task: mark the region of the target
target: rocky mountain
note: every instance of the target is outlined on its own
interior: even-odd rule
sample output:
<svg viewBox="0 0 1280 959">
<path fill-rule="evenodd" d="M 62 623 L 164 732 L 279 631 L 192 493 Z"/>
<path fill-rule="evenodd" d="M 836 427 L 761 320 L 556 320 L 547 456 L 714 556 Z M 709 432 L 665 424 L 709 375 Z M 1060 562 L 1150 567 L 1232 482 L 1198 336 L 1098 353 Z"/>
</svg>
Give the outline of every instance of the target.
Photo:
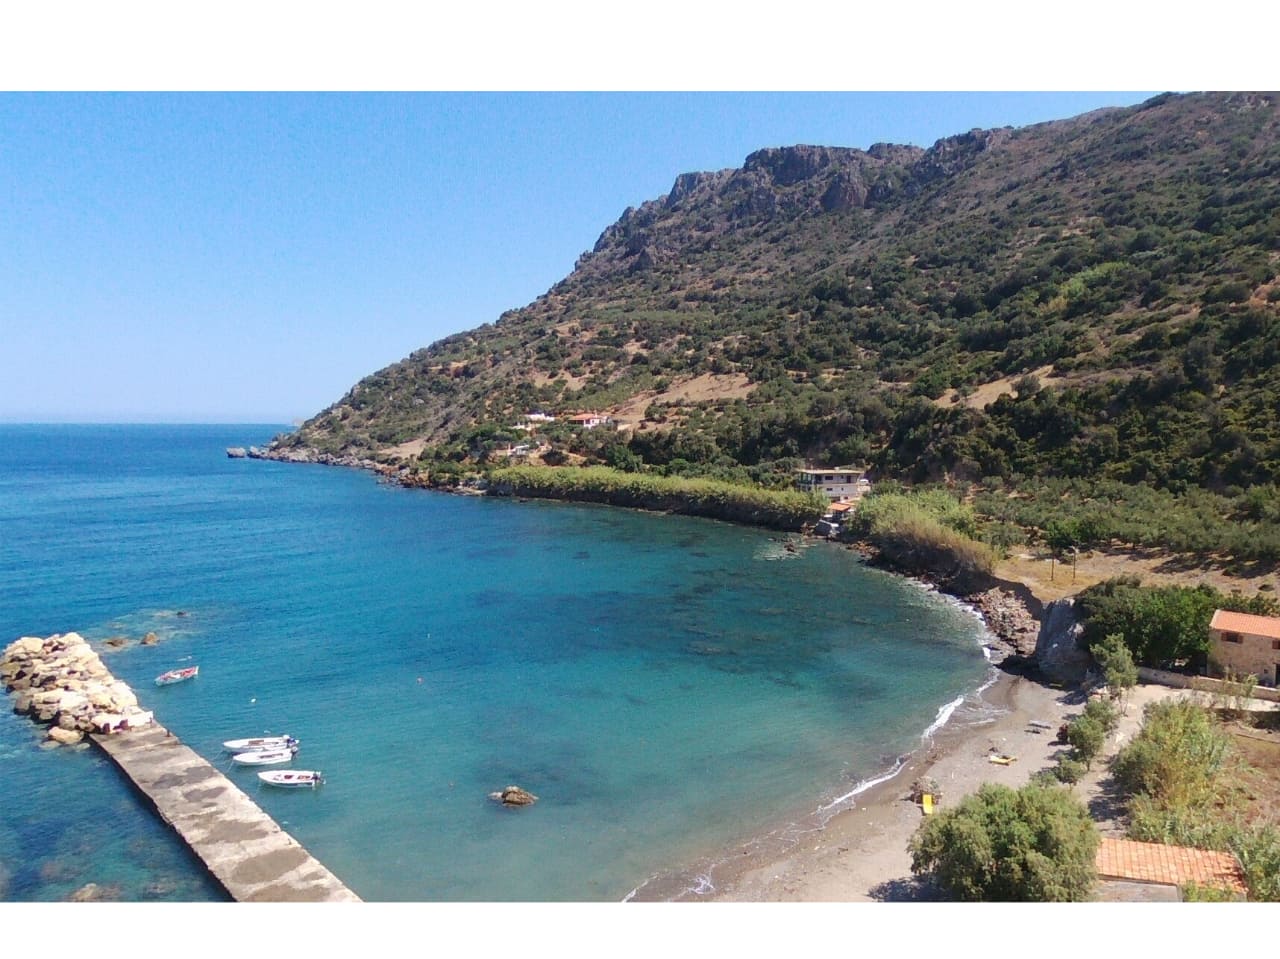
<svg viewBox="0 0 1280 959">
<path fill-rule="evenodd" d="M 1003 481 L 1046 476 L 1105 478 L 1172 489 L 1240 490 L 1280 479 L 1280 161 L 1277 94 L 1162 95 L 1139 105 L 1016 129 L 973 130 L 922 148 L 881 143 L 865 151 L 824 145 L 761 149 L 738 169 L 678 175 L 668 195 L 628 208 L 548 293 L 482 327 L 445 338 L 366 378 L 276 446 L 411 463 L 477 462 L 530 439 L 522 417 L 536 410 L 559 417 L 533 433 L 550 461 L 602 461 L 617 466 L 734 476 L 768 482 L 799 463 L 871 462 L 885 477 Z M 584 431 L 563 418 L 580 410 L 608 413 L 615 426 Z"/>
</svg>

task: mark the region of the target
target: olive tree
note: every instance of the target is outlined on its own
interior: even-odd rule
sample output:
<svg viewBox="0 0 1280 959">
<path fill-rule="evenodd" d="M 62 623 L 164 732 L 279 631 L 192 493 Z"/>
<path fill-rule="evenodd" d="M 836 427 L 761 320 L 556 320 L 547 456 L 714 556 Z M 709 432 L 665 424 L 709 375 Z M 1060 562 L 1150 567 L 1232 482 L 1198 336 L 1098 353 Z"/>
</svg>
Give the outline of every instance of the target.
<svg viewBox="0 0 1280 959">
<path fill-rule="evenodd" d="M 1060 787 L 1031 783 L 1017 790 L 989 782 L 954 807 L 925 820 L 910 842 L 913 873 L 936 884 L 946 894 L 960 901 L 1086 901 L 1096 880 L 1095 857 L 1100 838 L 1084 804 Z"/>
</svg>

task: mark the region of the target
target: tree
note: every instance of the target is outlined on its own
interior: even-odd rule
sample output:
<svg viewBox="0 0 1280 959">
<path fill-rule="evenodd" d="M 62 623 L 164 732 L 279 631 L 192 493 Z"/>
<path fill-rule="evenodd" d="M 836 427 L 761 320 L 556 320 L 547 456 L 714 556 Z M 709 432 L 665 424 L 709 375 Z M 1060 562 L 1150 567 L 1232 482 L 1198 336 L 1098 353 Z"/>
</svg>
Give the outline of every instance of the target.
<svg viewBox="0 0 1280 959">
<path fill-rule="evenodd" d="M 1073 758 L 1085 765 L 1086 769 L 1090 767 L 1093 760 L 1102 749 L 1105 744 L 1107 732 L 1101 724 L 1090 716 L 1084 715 L 1078 717 L 1068 725 L 1066 738 L 1073 751 Z"/>
<path fill-rule="evenodd" d="M 926 819 L 909 844 L 913 873 L 936 884 L 943 892 L 960 901 L 1082 901 L 1087 899 L 1096 880 L 1095 857 L 1100 837 L 1084 805 L 1067 791 L 1051 786 L 1030 783 L 1018 790 L 988 782 L 953 808 Z"/>
<path fill-rule="evenodd" d="M 1076 522 L 1069 520 L 1063 520 L 1055 518 L 1048 523 L 1044 531 L 1044 539 L 1051 552 L 1051 581 L 1053 577 L 1053 568 L 1052 561 L 1057 560 L 1064 552 L 1071 551 L 1075 555 L 1079 542 L 1079 533 Z M 1073 561 L 1073 582 L 1075 577 L 1075 566 Z"/>
<path fill-rule="evenodd" d="M 1138 681 L 1138 671 L 1131 652 L 1125 643 L 1123 635 L 1116 633 L 1110 633 L 1091 649 L 1091 654 L 1103 672 L 1104 678 L 1113 699 L 1122 698 Z"/>
</svg>

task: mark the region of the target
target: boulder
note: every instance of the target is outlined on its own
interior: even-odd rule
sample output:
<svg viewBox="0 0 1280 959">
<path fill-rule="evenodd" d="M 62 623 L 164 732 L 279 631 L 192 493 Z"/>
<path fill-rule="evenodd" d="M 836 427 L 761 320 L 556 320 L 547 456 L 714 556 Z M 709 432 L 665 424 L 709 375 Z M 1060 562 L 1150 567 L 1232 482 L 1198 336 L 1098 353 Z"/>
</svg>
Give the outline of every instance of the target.
<svg viewBox="0 0 1280 959">
<path fill-rule="evenodd" d="M 92 706 L 102 711 L 116 711 L 115 699 L 110 689 L 101 683 L 95 683 L 86 688 L 87 697 Z"/>
<path fill-rule="evenodd" d="M 49 730 L 47 735 L 49 739 L 64 745 L 73 745 L 82 741 L 84 736 L 83 731 L 62 728 L 61 726 L 53 726 Z"/>
<path fill-rule="evenodd" d="M 127 645 L 129 641 L 127 637 L 123 636 L 114 636 L 105 640 L 104 644 L 109 647 L 115 649 L 121 648 Z"/>
<path fill-rule="evenodd" d="M 515 785 L 509 785 L 500 791 L 489 794 L 489 798 L 500 802 L 506 806 L 524 806 L 531 805 L 536 802 L 538 797 Z"/>
<path fill-rule="evenodd" d="M 131 688 L 124 682 L 117 680 L 109 687 L 113 701 L 118 707 L 117 711 L 124 711 L 130 708 L 138 706 L 138 700 Z"/>
<path fill-rule="evenodd" d="M 155 632 L 148 632 L 141 641 L 142 645 L 154 645 L 159 641 Z"/>
<path fill-rule="evenodd" d="M 1083 681 L 1092 664 L 1092 657 L 1082 641 L 1083 626 L 1074 607 L 1074 600 L 1069 597 L 1049 603 L 1046 607 L 1042 623 L 1036 640 L 1035 659 L 1038 667 L 1043 675 L 1050 680 L 1075 683 Z"/>
<path fill-rule="evenodd" d="M 57 699 L 57 705 L 60 712 L 74 712 L 79 709 L 87 709 L 90 705 L 90 698 L 80 691 L 75 689 L 65 689 Z"/>
<path fill-rule="evenodd" d="M 22 637 L 10 644 L 5 650 L 5 658 L 20 656 L 32 657 L 42 653 L 44 645 L 44 639 L 37 637 Z"/>
<path fill-rule="evenodd" d="M 59 708 L 59 704 L 63 691 L 59 689 L 35 689 L 31 691 L 33 707 L 37 709 L 55 709 Z"/>
</svg>

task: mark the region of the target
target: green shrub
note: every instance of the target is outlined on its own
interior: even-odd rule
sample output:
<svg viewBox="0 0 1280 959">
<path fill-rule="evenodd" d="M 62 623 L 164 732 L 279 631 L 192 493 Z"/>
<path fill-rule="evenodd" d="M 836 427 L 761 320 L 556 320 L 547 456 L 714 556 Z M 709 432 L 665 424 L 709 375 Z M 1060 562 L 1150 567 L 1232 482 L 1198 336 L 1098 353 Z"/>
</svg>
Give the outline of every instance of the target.
<svg viewBox="0 0 1280 959">
<path fill-rule="evenodd" d="M 933 882 L 948 895 L 961 901 L 1081 901 L 1087 899 L 1096 881 L 1095 857 L 1100 838 L 1085 806 L 1065 789 L 1030 784 L 1017 790 L 989 782 L 954 807 L 927 818 L 910 841 L 913 873 Z"/>
<path fill-rule="evenodd" d="M 1084 762 L 1067 757 L 1061 757 L 1050 772 L 1056 780 L 1068 784 L 1073 784 L 1079 781 L 1084 775 L 1088 768 Z"/>
<path fill-rule="evenodd" d="M 1107 733 L 1104 727 L 1094 719 L 1088 716 L 1082 715 L 1073 720 L 1069 725 L 1067 731 L 1067 742 L 1072 748 L 1072 756 L 1088 768 L 1094 759 L 1101 751 L 1105 743 Z"/>
<path fill-rule="evenodd" d="M 1228 847 L 1237 857 L 1243 867 L 1250 896 L 1253 901 L 1280 902 L 1280 828 L 1274 825 L 1266 825 L 1256 828 L 1239 830 L 1230 839 Z"/>
<path fill-rule="evenodd" d="M 889 492 L 870 495 L 860 504 L 855 521 L 855 529 L 877 547 L 887 560 L 905 571 L 928 575 L 958 586 L 975 583 L 992 573 L 996 559 L 995 549 L 973 538 L 978 533 L 973 511 L 943 490 L 925 490 L 907 493 Z"/>
<path fill-rule="evenodd" d="M 1201 885 L 1196 883 L 1190 883 L 1180 887 L 1181 900 L 1185 902 L 1231 902 L 1237 899 L 1236 895 L 1229 891 L 1218 887 Z"/>
<path fill-rule="evenodd" d="M 1123 635 L 1118 633 L 1109 633 L 1089 650 L 1100 667 L 1112 698 L 1119 698 L 1138 683 L 1138 671 L 1132 653 L 1126 643 Z"/>
<path fill-rule="evenodd" d="M 604 467 L 551 467 L 517 466 L 493 470 L 489 475 L 491 493 L 592 502 L 705 516 L 783 529 L 796 529 L 819 518 L 829 505 L 825 498 L 793 489 L 773 490 L 706 479 L 627 472 Z"/>
<path fill-rule="evenodd" d="M 1119 723 L 1119 713 L 1114 705 L 1109 701 L 1098 699 L 1091 699 L 1086 705 L 1082 715 L 1099 725 L 1107 735 L 1114 732 Z"/>
<path fill-rule="evenodd" d="M 1129 795 L 1149 797 L 1160 806 L 1177 810 L 1202 810 L 1221 802 L 1226 796 L 1218 775 L 1233 761 L 1234 751 L 1228 736 L 1206 710 L 1182 698 L 1148 704 L 1144 714 L 1144 723 L 1138 735 L 1114 757 L 1111 768 L 1117 785 Z"/>
<path fill-rule="evenodd" d="M 1141 587 L 1136 580 L 1130 578 L 1109 580 L 1083 590 L 1077 599 L 1084 617 L 1084 640 L 1090 648 L 1106 649 L 1107 636 L 1121 635 L 1135 662 L 1155 666 L 1168 665 L 1207 654 L 1210 642 L 1208 628 L 1212 614 L 1222 597 L 1210 587 Z"/>
</svg>

